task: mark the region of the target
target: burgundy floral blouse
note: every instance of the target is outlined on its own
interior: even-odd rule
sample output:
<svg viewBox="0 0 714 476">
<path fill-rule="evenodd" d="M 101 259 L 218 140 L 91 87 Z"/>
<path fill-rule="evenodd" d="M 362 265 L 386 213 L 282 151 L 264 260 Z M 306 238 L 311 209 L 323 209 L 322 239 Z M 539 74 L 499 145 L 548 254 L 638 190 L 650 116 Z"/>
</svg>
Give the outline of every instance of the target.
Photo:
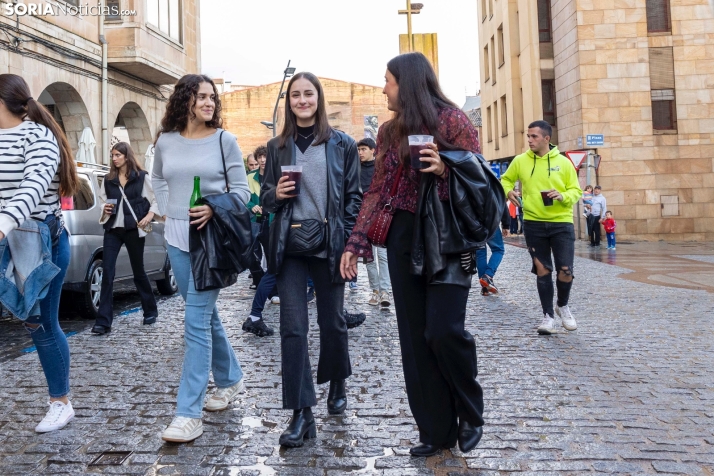
<svg viewBox="0 0 714 476">
<path fill-rule="evenodd" d="M 384 144 L 383 126 L 378 133 L 375 155 L 379 155 L 383 148 L 387 147 L 384 157 L 377 162 L 374 177 L 369 190 L 365 192 L 361 209 L 351 235 L 346 245 L 345 250 L 369 261 L 373 260 L 372 247 L 367 238 L 367 232 L 389 198 L 390 192 L 397 177 L 399 162 L 399 143 Z M 477 131 L 468 118 L 461 110 L 449 108 L 439 110 L 439 132 L 444 140 L 454 145 L 457 149 L 480 153 L 480 147 Z M 416 213 L 419 183 L 421 172 L 414 170 L 410 167 L 403 167 L 402 176 L 392 203 L 392 208 Z M 442 179 L 436 179 L 440 199 L 448 202 L 448 188 L 445 180 L 449 169 Z"/>
</svg>

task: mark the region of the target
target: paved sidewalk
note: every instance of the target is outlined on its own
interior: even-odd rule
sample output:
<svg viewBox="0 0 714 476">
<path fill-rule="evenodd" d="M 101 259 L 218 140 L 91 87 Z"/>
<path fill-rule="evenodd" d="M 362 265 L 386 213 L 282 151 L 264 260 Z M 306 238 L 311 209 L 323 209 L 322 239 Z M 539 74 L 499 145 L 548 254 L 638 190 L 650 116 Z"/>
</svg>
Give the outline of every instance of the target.
<svg viewBox="0 0 714 476">
<path fill-rule="evenodd" d="M 469 304 L 468 329 L 475 334 L 486 406 L 484 438 L 476 450 L 464 456 L 456 449 L 425 460 L 409 457 L 408 450 L 417 438 L 403 387 L 395 317 L 367 305 L 366 273 L 361 273 L 359 293 L 346 292 L 348 310 L 368 312 L 365 324 L 349 333 L 354 375 L 348 381 L 348 411 L 343 417 L 328 416 L 325 407 L 327 385 L 318 386 L 318 437 L 299 449 L 281 450 L 276 442 L 291 413 L 281 409 L 279 338 L 256 338 L 239 330 L 253 299 L 244 275 L 235 286 L 221 293 L 219 308 L 246 375 L 247 393 L 225 412 L 204 414 L 205 435 L 188 445 L 163 444 L 159 435 L 172 418 L 181 365 L 183 304 L 179 296 L 159 303 L 160 321 L 153 327 L 142 326 L 139 312 L 117 320 L 110 336 L 96 337 L 85 331 L 69 338 L 72 354 L 72 401 L 78 416 L 64 430 L 40 436 L 32 430 L 46 410 L 47 390 L 35 352 L 0 364 L 0 474 L 126 474 L 149 475 L 188 474 L 214 475 L 461 474 L 581 474 L 591 472 L 635 474 L 714 474 L 714 366 L 713 295 L 705 291 L 665 287 L 622 279 L 627 269 L 578 257 L 571 305 L 579 325 L 578 331 L 541 338 L 535 331 L 541 317 L 527 250 L 510 245 L 496 279 L 501 295 L 484 298 L 474 286 Z M 87 466 L 102 451 L 134 451 L 122 466 Z M 267 306 L 266 322 L 278 328 L 277 306 Z M 316 325 L 313 318 L 311 331 L 313 363 L 317 352 Z"/>
</svg>

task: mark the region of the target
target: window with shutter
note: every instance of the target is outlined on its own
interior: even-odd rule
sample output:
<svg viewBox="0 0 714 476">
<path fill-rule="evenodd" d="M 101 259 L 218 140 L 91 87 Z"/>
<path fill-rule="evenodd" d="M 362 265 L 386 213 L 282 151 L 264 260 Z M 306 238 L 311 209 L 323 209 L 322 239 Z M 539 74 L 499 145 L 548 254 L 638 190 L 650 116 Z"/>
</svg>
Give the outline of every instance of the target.
<svg viewBox="0 0 714 476">
<path fill-rule="evenodd" d="M 502 23 L 497 30 L 498 37 L 499 59 L 499 67 L 503 66 L 505 63 L 504 39 L 503 25 Z"/>
<path fill-rule="evenodd" d="M 651 90 L 652 112 L 653 130 L 677 130 L 676 117 L 676 107 L 675 84 L 673 53 L 673 47 L 649 48 Z"/>
<path fill-rule="evenodd" d="M 648 33 L 656 33 L 671 32 L 670 1 L 668 0 L 646 0 L 646 8 Z"/>
<path fill-rule="evenodd" d="M 552 42 L 551 23 L 550 0 L 537 0 L 538 17 L 539 39 L 541 43 L 547 43 Z"/>
<path fill-rule="evenodd" d="M 543 117 L 544 120 L 554 127 L 556 126 L 556 108 L 555 85 L 555 80 L 542 80 L 542 95 Z"/>
<path fill-rule="evenodd" d="M 488 44 L 487 44 L 484 49 L 484 82 L 488 81 L 490 78 L 490 69 L 489 67 L 490 63 L 489 52 L 489 48 Z"/>
<path fill-rule="evenodd" d="M 107 0 L 106 5 L 109 13 L 105 17 L 105 21 L 112 21 L 121 20 L 120 11 L 121 9 L 120 0 Z"/>
</svg>

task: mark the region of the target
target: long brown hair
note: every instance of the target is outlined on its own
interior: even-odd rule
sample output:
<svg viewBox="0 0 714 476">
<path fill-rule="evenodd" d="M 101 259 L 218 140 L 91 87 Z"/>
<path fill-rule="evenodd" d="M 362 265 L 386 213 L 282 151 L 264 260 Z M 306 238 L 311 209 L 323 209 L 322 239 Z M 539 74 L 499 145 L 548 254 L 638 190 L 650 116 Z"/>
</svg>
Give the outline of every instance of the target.
<svg viewBox="0 0 714 476">
<path fill-rule="evenodd" d="M 196 100 L 199 88 L 202 83 L 206 82 L 211 84 L 215 98 L 215 107 L 213 116 L 211 120 L 206 122 L 206 126 L 216 129 L 222 127 L 222 104 L 216 86 L 211 78 L 205 75 L 193 74 L 188 74 L 181 77 L 174 87 L 174 91 L 169 98 L 164 116 L 161 121 L 161 126 L 157 134 L 157 140 L 162 133 L 169 132 L 181 132 L 186 129 L 189 119 L 195 118 L 195 114 L 193 110 Z"/>
<path fill-rule="evenodd" d="M 312 83 L 316 90 L 318 95 L 318 99 L 317 110 L 315 116 L 314 140 L 315 146 L 327 142 L 331 136 L 333 130 L 328 120 L 323 89 L 319 79 L 314 74 L 307 72 L 301 72 L 293 76 L 288 84 L 285 102 L 285 117 L 284 126 L 280 134 L 279 147 L 284 148 L 289 138 L 297 139 L 297 120 L 296 116 L 290 107 L 290 96 L 291 88 L 295 81 L 302 78 L 306 79 Z"/>
<path fill-rule="evenodd" d="M 400 154 L 405 166 L 409 166 L 409 158 L 408 136 L 415 134 L 431 134 L 440 149 L 454 149 L 453 145 L 446 142 L 439 132 L 439 109 L 448 108 L 459 108 L 446 97 L 441 88 L 435 73 L 430 63 L 422 53 L 416 52 L 399 55 L 388 62 L 387 69 L 395 78 L 399 87 L 398 99 L 399 110 L 395 112 L 393 119 L 384 124 L 386 144 L 400 143 Z M 380 151 L 380 158 L 384 157 L 387 147 Z"/>
<path fill-rule="evenodd" d="M 125 156 L 126 164 L 126 177 L 129 177 L 129 175 L 132 171 L 137 173 L 144 170 L 138 162 L 135 157 L 134 151 L 128 143 L 124 142 L 119 142 L 112 147 L 111 152 L 116 150 Z M 110 171 L 107 176 L 107 179 L 112 180 L 118 177 L 119 173 L 119 170 L 111 159 Z"/>
<path fill-rule="evenodd" d="M 32 98 L 29 87 L 23 78 L 14 74 L 0 74 L 0 98 L 11 114 L 23 120 L 27 119 L 48 128 L 55 138 L 59 148 L 60 161 L 58 172 L 60 179 L 60 186 L 59 191 L 61 196 L 73 196 L 79 188 L 79 180 L 76 165 L 67 138 L 59 125 L 43 105 Z"/>
</svg>

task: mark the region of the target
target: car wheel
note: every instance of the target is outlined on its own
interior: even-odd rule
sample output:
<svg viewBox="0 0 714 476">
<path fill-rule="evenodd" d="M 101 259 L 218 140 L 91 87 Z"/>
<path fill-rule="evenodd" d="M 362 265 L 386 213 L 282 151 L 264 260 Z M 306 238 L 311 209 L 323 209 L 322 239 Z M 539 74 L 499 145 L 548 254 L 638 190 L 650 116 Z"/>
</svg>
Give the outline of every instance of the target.
<svg viewBox="0 0 714 476">
<path fill-rule="evenodd" d="M 173 295 L 178 291 L 178 287 L 175 276 L 173 272 L 171 264 L 167 255 L 164 270 L 164 279 L 156 281 L 157 288 L 159 292 L 163 295 Z"/>
<path fill-rule="evenodd" d="M 79 307 L 78 311 L 85 319 L 97 319 L 99 315 L 98 310 L 101 291 L 101 287 L 103 271 L 103 263 L 101 259 L 96 259 L 92 264 L 88 272 L 85 291 L 82 297 L 78 302 Z"/>
</svg>

